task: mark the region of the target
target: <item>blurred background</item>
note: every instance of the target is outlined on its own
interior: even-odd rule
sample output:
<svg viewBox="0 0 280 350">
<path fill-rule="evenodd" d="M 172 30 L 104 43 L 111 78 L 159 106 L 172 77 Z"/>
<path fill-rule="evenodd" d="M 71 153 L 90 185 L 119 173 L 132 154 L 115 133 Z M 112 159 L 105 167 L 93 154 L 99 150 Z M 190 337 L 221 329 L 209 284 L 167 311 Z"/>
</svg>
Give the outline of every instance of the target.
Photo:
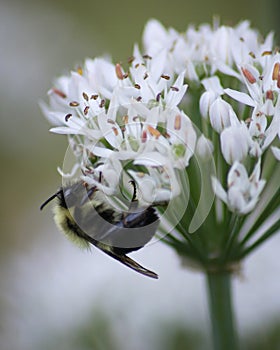
<svg viewBox="0 0 280 350">
<path fill-rule="evenodd" d="M 204 280 L 200 274 L 182 267 L 180 261 L 171 250 L 160 242 L 134 254 L 135 259 L 160 275 L 159 281 L 150 280 L 131 271 L 94 249 L 91 253 L 79 250 L 59 234 L 53 222 L 50 208 L 39 212 L 39 205 L 55 191 L 61 182 L 56 168 L 62 164 L 67 144 L 63 136 L 48 133 L 49 126 L 38 107 L 38 100 L 45 99 L 54 77 L 65 73 L 89 57 L 110 54 L 115 62 L 127 59 L 131 54 L 134 42 L 139 42 L 146 21 L 153 17 L 178 30 L 184 30 L 191 23 L 212 22 L 213 15 L 219 15 L 223 24 L 234 24 L 243 19 L 249 19 L 264 35 L 274 29 L 279 44 L 279 0 L 260 2 L 236 0 L 231 2 L 222 1 L 180 0 L 103 1 L 89 0 L 0 0 L 0 119 L 1 197 L 0 294 L 0 348 L 4 350 L 73 350 L 104 349 L 108 350 L 145 349 L 152 350 L 209 349 L 208 311 Z M 234 280 L 234 300 L 238 325 L 244 349 L 280 349 L 280 283 L 279 236 L 273 238 L 244 263 L 243 275 Z"/>
</svg>

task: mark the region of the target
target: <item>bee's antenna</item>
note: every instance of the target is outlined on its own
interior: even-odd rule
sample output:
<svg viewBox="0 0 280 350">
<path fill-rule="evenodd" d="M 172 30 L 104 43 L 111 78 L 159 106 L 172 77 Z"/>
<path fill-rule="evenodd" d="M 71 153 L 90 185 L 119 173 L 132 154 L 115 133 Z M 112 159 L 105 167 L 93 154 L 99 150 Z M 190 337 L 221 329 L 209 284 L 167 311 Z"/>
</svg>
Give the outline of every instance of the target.
<svg viewBox="0 0 280 350">
<path fill-rule="evenodd" d="M 62 190 L 61 190 L 57 192 L 50 197 L 40 206 L 40 210 L 42 210 L 48 203 L 54 199 L 61 193 L 62 193 Z"/>
</svg>

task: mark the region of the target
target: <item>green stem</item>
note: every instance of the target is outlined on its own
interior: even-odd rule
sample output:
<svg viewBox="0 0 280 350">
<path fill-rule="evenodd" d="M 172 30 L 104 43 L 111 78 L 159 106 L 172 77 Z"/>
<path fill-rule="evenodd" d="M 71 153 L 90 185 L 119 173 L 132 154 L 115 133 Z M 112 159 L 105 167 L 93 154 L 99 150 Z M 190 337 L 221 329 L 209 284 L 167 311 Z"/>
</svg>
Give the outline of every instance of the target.
<svg viewBox="0 0 280 350">
<path fill-rule="evenodd" d="M 214 350 L 238 350 L 238 341 L 235 328 L 234 315 L 233 315 L 231 295 L 231 272 L 221 271 L 223 272 L 208 272 L 207 277 L 209 301 L 209 309 L 211 317 L 212 328 L 213 346 Z"/>
</svg>

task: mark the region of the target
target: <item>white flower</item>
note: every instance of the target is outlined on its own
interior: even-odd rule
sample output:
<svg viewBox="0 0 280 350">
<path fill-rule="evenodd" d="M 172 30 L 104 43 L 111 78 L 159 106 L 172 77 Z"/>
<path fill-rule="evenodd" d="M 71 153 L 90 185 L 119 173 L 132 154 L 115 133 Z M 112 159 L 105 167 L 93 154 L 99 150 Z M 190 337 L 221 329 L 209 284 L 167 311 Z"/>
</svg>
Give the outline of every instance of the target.
<svg viewBox="0 0 280 350">
<path fill-rule="evenodd" d="M 199 104 L 200 110 L 202 117 L 207 118 L 209 114 L 209 109 L 212 104 L 217 98 L 223 94 L 223 89 L 221 85 L 218 77 L 214 76 L 213 77 L 207 78 L 201 81 L 202 84 L 206 90 L 201 96 L 200 99 Z"/>
<path fill-rule="evenodd" d="M 179 184 L 174 171 L 171 164 L 166 165 L 166 164 L 161 167 L 158 167 L 158 162 L 156 162 L 157 167 L 149 167 L 149 173 L 138 172 L 131 170 L 128 171 L 130 175 L 134 178 L 138 185 L 138 193 L 137 198 L 141 206 L 142 205 L 150 205 L 159 203 L 168 202 L 173 198 L 177 196 L 180 192 Z M 146 164 L 148 158 L 144 159 L 145 158 L 136 160 L 140 164 Z M 149 162 L 150 165 L 151 158 Z"/>
<path fill-rule="evenodd" d="M 246 126 L 244 123 L 240 123 L 229 127 L 223 130 L 220 136 L 221 146 L 221 150 L 224 158 L 228 164 L 232 164 L 236 161 L 241 161 L 247 156 L 251 142 L 250 135 Z"/>
<path fill-rule="evenodd" d="M 249 178 L 245 167 L 241 163 L 235 162 L 232 166 L 228 174 L 227 183 L 227 193 L 223 188 L 217 178 L 212 177 L 212 185 L 215 193 L 222 201 L 226 203 L 228 207 L 231 211 L 236 212 L 240 214 L 246 214 L 250 212 L 254 208 L 265 185 L 265 180 L 260 179 L 260 159 L 256 165 L 253 172 Z"/>
<path fill-rule="evenodd" d="M 217 97 L 214 101 L 210 106 L 209 110 L 209 114 L 210 122 L 214 130 L 220 133 L 226 128 L 235 123 L 239 120 L 238 119 L 232 107 L 228 102 L 224 101 L 221 97 Z"/>
<path fill-rule="evenodd" d="M 198 139 L 196 146 L 196 153 L 200 158 L 204 160 L 208 160 L 211 156 L 213 154 L 214 148 L 213 143 L 202 134 Z"/>
</svg>

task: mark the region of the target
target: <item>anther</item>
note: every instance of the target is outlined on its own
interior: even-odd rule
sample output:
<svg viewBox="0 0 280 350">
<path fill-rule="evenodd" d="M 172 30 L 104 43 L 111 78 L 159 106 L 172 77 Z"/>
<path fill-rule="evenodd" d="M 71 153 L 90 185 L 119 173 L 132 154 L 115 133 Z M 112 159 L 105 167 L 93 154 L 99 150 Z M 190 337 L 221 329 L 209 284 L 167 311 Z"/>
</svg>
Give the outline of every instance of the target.
<svg viewBox="0 0 280 350">
<path fill-rule="evenodd" d="M 254 84 L 256 82 L 256 78 L 254 76 L 248 69 L 241 67 L 241 70 L 244 76 L 250 84 Z"/>
<path fill-rule="evenodd" d="M 79 106 L 79 102 L 75 101 L 73 101 L 68 104 L 72 107 L 76 107 Z"/>
<path fill-rule="evenodd" d="M 56 88 L 52 88 L 52 92 L 56 94 L 57 95 L 62 98 L 66 98 L 67 97 L 65 93 L 64 93 L 60 90 Z"/>
</svg>

